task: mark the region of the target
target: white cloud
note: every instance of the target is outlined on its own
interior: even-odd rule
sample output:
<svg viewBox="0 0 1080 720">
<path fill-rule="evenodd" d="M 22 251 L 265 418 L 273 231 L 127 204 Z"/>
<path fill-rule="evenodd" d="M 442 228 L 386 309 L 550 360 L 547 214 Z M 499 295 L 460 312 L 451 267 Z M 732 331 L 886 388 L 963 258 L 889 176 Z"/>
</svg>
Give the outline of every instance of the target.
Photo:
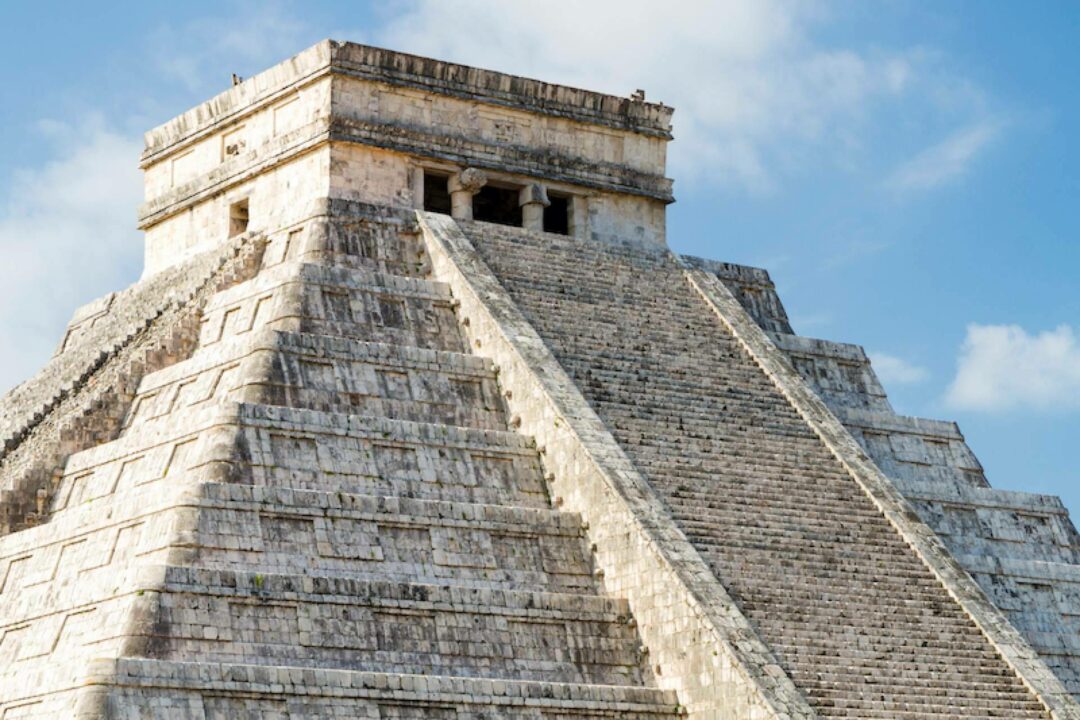
<svg viewBox="0 0 1080 720">
<path fill-rule="evenodd" d="M 486 0 L 439 1 L 417 0 L 379 32 L 362 34 L 366 40 L 393 48 L 624 95 L 644 86 L 650 97 L 676 107 L 676 142 L 672 147 L 672 174 L 684 181 L 701 172 L 727 185 L 761 192 L 775 188 L 786 175 L 826 162 L 844 163 L 841 154 L 859 151 L 861 131 L 871 107 L 882 98 L 898 98 L 911 89 L 923 63 L 932 60 L 926 52 L 864 53 L 841 47 L 824 47 L 812 41 L 812 30 L 825 20 L 825 11 L 816 3 L 781 0 L 691 0 L 673 5 L 641 0 L 608 0 L 585 3 L 557 0 L 541 3 L 501 3 L 496 9 Z M 819 157 L 807 162 L 806 155 L 822 149 Z"/>
<path fill-rule="evenodd" d="M 1018 325 L 988 325 L 970 324 L 959 356 L 956 376 L 947 391 L 946 402 L 954 408 L 967 410 L 1000 411 L 1022 408 L 1041 410 L 1063 410 L 1080 408 L 1080 338 L 1068 324 L 1032 335 Z"/>
<path fill-rule="evenodd" d="M 874 372 L 885 385 L 917 384 L 926 380 L 929 374 L 926 368 L 914 364 L 902 358 L 884 353 L 872 352 L 868 353 Z"/>
<path fill-rule="evenodd" d="M 1002 132 L 1002 124 L 996 121 L 984 120 L 963 128 L 937 144 L 927 148 L 899 166 L 888 178 L 887 184 L 891 189 L 902 192 L 934 189 L 963 176 L 978 157 Z"/>
<path fill-rule="evenodd" d="M 77 127 L 59 121 L 43 121 L 38 128 L 54 158 L 38 168 L 15 171 L 5 203 L 0 209 L 0 253 L 6 260 L 0 267 L 0 379 L 0 391 L 28 378 L 51 355 L 73 310 L 81 304 L 131 283 L 141 270 L 142 239 L 136 228 L 136 209 L 141 199 L 141 180 L 137 165 L 142 143 L 106 127 L 99 118 L 90 117 Z"/>
</svg>

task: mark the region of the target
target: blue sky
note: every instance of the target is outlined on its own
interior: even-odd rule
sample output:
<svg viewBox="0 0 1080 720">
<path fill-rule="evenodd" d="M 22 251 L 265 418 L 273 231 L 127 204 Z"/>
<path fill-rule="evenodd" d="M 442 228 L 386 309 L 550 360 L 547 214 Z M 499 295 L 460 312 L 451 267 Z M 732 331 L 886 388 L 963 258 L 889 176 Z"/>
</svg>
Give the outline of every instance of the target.
<svg viewBox="0 0 1080 720">
<path fill-rule="evenodd" d="M 0 12 L 0 129 L 5 139 L 0 165 L 0 386 L 9 387 L 32 373 L 49 356 L 74 306 L 135 281 L 141 269 L 141 241 L 134 227 L 141 132 L 227 87 L 230 73 L 252 74 L 327 36 L 365 42 L 622 94 L 638 89 L 677 108 L 670 166 L 678 200 L 669 210 L 669 243 L 680 252 L 768 267 L 799 333 L 865 345 L 899 412 L 958 421 L 996 487 L 1060 494 L 1080 512 L 1080 474 L 1075 457 L 1080 428 L 1080 214 L 1080 140 L 1074 119 L 1080 115 L 1080 5 L 1067 2 L 786 2 L 779 0 L 498 3 L 487 2 L 294 3 L 194 2 L 180 3 L 7 3 Z"/>
</svg>

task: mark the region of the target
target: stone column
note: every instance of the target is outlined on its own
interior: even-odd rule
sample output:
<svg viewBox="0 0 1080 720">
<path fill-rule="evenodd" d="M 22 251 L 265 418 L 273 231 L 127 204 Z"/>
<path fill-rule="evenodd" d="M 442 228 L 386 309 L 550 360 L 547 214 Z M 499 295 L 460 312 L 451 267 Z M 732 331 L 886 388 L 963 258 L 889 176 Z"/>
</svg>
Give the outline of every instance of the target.
<svg viewBox="0 0 1080 720">
<path fill-rule="evenodd" d="M 425 185 L 425 172 L 423 167 L 414 167 L 411 169 L 410 182 L 414 209 L 423 210 L 425 205 L 424 189 Z"/>
<path fill-rule="evenodd" d="M 522 210 L 522 228 L 533 231 L 543 231 L 543 222 L 544 210 L 550 203 L 544 186 L 534 183 L 521 188 L 519 195 L 519 204 Z"/>
<path fill-rule="evenodd" d="M 468 168 L 452 176 L 449 181 L 448 188 L 451 198 L 451 214 L 454 219 L 471 220 L 473 216 L 472 203 L 473 195 L 481 189 L 487 182 L 487 175 L 482 171 L 475 168 Z"/>
</svg>

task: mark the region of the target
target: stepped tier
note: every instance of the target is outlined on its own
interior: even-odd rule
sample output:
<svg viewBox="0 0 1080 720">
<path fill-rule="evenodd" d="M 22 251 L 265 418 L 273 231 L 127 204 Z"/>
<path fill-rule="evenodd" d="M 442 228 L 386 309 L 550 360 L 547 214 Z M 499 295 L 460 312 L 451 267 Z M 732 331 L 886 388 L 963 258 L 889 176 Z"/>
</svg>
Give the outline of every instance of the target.
<svg viewBox="0 0 1080 720">
<path fill-rule="evenodd" d="M 580 518 L 551 508 L 539 452 L 530 438 L 510 431 L 495 369 L 488 359 L 468 354 L 448 287 L 419 277 L 388 274 L 421 255 L 408 227 L 330 252 L 272 238 L 259 274 L 210 296 L 201 309 L 201 328 L 190 356 L 141 377 L 116 438 L 73 453 L 57 475 L 45 525 L 0 539 L 0 647 L 3 708 L 27 717 L 98 717 L 141 705 L 156 718 L 178 713 L 184 717 L 486 717 L 493 712 L 529 718 L 668 717 L 678 713 L 674 697 L 657 690 L 626 602 L 604 596 Z M 84 666 L 94 657 L 116 658 L 87 684 L 73 664 L 56 663 L 61 654 Z M 27 677 L 39 678 L 31 693 L 23 685 Z"/>
<path fill-rule="evenodd" d="M 307 263 L 299 267 L 286 263 L 266 270 L 253 279 L 216 295 L 204 310 L 200 343 L 204 348 L 222 339 L 249 331 L 253 327 L 265 327 L 313 334 L 363 338 L 372 341 L 459 352 L 464 352 L 448 288 L 429 281 L 361 270 Z"/>
<path fill-rule="evenodd" d="M 84 703 L 88 715 L 113 708 L 136 707 L 152 708 L 156 717 L 181 717 L 194 720 L 223 720 L 244 717 L 333 718 L 375 718 L 391 720 L 482 720 L 493 717 L 519 718 L 523 720 L 559 720 L 609 718 L 624 720 L 653 720 L 674 716 L 678 704 L 671 694 L 649 688 L 384 673 L 217 663 L 188 663 L 127 659 L 95 666 L 92 680 L 101 683 L 101 690 Z"/>
<path fill-rule="evenodd" d="M 239 574 L 231 571 L 170 568 L 158 601 L 159 611 L 147 652 L 157 658 L 180 661 L 223 662 L 322 667 L 330 666 L 356 670 L 637 686 L 643 682 L 638 654 L 639 645 L 625 603 L 593 595 L 572 595 L 393 582 L 388 575 L 373 579 L 287 575 Z"/>
<path fill-rule="evenodd" d="M 420 421 L 435 421 L 487 429 L 505 429 L 506 425 L 491 363 L 475 356 L 342 338 L 261 329 L 250 336 L 237 338 L 145 378 L 138 389 L 128 420 L 129 425 L 219 396 L 252 402 Z"/>
</svg>

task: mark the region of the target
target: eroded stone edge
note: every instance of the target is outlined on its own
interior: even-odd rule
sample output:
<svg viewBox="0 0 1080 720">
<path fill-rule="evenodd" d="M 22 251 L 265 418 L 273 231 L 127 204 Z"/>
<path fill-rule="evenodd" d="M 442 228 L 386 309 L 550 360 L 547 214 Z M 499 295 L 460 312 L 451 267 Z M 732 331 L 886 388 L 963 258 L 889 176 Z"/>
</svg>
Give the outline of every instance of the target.
<svg viewBox="0 0 1080 720">
<path fill-rule="evenodd" d="M 451 217 L 417 211 L 418 218 L 431 260 L 434 278 L 449 285 L 458 303 L 469 343 L 495 362 L 514 425 L 542 445 L 550 484 L 563 509 L 582 515 L 609 593 L 628 599 L 648 651 L 648 663 L 659 669 L 657 684 L 676 691 L 690 717 L 793 720 L 818 717 L 665 509 L 504 288 Z"/>
<path fill-rule="evenodd" d="M 690 267 L 673 254 L 683 267 L 686 280 L 772 381 L 877 507 L 987 638 L 991 644 L 1054 718 L 1080 720 L 1080 706 L 1026 641 L 949 552 L 938 536 L 919 519 L 914 509 L 874 463 L 808 384 L 800 376 L 783 353 L 749 315 L 723 283 L 713 275 Z"/>
</svg>

